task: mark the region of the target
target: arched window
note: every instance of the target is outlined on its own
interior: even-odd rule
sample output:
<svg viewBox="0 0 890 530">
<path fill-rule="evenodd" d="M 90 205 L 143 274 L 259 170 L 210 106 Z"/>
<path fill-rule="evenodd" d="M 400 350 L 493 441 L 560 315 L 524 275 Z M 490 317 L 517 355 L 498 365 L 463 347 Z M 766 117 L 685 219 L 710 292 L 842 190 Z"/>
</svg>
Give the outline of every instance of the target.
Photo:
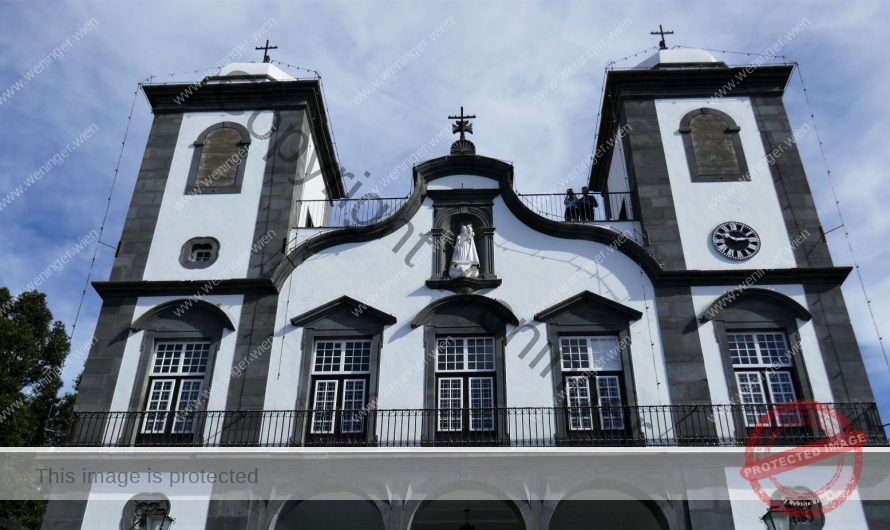
<svg viewBox="0 0 890 530">
<path fill-rule="evenodd" d="M 424 326 L 425 360 L 425 382 L 424 409 L 432 412 L 422 417 L 423 441 L 440 445 L 491 444 L 506 443 L 508 435 L 508 412 L 502 409 L 506 406 L 505 349 L 506 324 L 518 325 L 518 320 L 509 308 L 497 300 L 474 294 L 458 294 L 440 298 L 423 309 L 412 321 L 412 327 Z"/>
<path fill-rule="evenodd" d="M 774 406 L 801 400 L 812 400 L 812 394 L 801 351 L 807 344 L 802 344 L 798 330 L 798 321 L 808 321 L 811 317 L 808 311 L 792 299 L 771 291 L 760 289 L 748 289 L 731 297 L 725 296 L 714 302 L 705 312 L 705 319 L 712 320 L 722 355 L 723 364 L 732 401 L 739 407 L 737 421 L 747 428 L 752 428 Z M 792 418 L 775 417 L 770 421 L 795 427 L 800 420 L 796 415 Z"/>
<path fill-rule="evenodd" d="M 144 331 L 143 346 L 129 410 L 138 411 L 129 427 L 115 426 L 113 431 L 136 437 L 132 441 L 139 445 L 200 445 L 202 441 L 202 426 L 208 422 L 204 412 L 210 395 L 210 386 L 216 355 L 224 330 L 233 330 L 234 326 L 228 316 L 218 307 L 208 302 L 200 301 L 195 303 L 181 299 L 168 302 L 149 310 L 131 325 L 131 332 Z"/>
<path fill-rule="evenodd" d="M 715 182 L 733 180 L 751 180 L 739 136 L 739 127 L 727 114 L 713 109 L 701 108 L 686 114 L 681 121 L 679 131 L 682 136 L 692 182 Z"/>
<path fill-rule="evenodd" d="M 222 122 L 208 128 L 196 139 L 194 154 L 186 189 L 186 194 L 211 193 L 239 193 L 242 183 L 245 163 L 250 142 L 250 135 L 246 128 L 233 122 Z"/>
</svg>

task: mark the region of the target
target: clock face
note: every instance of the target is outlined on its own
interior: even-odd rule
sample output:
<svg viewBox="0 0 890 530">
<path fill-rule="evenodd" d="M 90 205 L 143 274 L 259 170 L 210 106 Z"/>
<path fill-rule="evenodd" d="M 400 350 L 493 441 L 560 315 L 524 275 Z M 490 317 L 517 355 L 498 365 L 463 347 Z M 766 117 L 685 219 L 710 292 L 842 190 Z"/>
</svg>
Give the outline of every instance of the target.
<svg viewBox="0 0 890 530">
<path fill-rule="evenodd" d="M 728 258 L 739 261 L 751 259 L 760 249 L 761 245 L 761 241 L 759 236 L 754 229 L 744 223 L 731 221 L 720 224 L 716 227 L 712 234 L 712 243 L 717 251 Z"/>
</svg>

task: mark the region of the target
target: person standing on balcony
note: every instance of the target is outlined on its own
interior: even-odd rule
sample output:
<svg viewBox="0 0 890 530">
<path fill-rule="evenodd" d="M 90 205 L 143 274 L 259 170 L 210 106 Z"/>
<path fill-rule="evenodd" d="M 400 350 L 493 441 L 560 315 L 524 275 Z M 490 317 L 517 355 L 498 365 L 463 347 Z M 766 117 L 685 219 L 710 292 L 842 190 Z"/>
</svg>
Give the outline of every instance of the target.
<svg viewBox="0 0 890 530">
<path fill-rule="evenodd" d="M 595 219 L 595 208 L 599 205 L 595 198 L 589 194 L 589 190 L 586 186 L 582 188 L 582 194 L 578 201 L 579 212 L 581 221 L 591 221 Z"/>
<path fill-rule="evenodd" d="M 564 201 L 565 209 L 565 221 L 577 221 L 579 217 L 578 200 L 572 188 L 568 188 L 566 194 Z"/>
</svg>

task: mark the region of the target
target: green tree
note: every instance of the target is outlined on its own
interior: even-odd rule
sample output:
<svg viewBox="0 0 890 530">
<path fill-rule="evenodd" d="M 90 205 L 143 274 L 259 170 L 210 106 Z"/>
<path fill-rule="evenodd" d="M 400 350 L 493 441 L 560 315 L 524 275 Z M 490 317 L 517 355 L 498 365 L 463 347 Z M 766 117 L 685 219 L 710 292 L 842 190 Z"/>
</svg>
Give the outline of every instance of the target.
<svg viewBox="0 0 890 530">
<path fill-rule="evenodd" d="M 63 384 L 61 372 L 70 349 L 70 343 L 63 324 L 55 320 L 46 303 L 45 295 L 36 291 L 26 292 L 14 298 L 6 287 L 0 287 L 0 446 L 13 447 L 36 447 L 58 445 L 62 440 L 70 419 L 74 398 L 74 394 L 58 395 Z M 39 501 L 0 501 L 0 528 L 15 528 L 14 522 L 32 529 L 40 528 L 46 503 Z"/>
</svg>

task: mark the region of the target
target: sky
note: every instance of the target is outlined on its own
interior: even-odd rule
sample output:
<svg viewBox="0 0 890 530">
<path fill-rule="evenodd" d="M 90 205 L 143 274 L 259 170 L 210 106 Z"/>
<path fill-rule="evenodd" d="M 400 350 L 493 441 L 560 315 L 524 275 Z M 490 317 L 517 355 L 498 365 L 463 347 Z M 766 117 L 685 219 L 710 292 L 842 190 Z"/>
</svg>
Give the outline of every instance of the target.
<svg viewBox="0 0 890 530">
<path fill-rule="evenodd" d="M 70 332 L 77 317 L 71 349 L 75 351 L 92 337 L 102 300 L 89 286 L 77 315 L 93 256 L 92 280 L 107 280 L 152 119 L 143 93 L 134 94 L 140 82 L 193 82 L 243 43 L 251 50 L 267 38 L 280 48 L 271 52 L 283 69 L 300 78 L 320 72 L 340 164 L 372 186 L 439 133 L 461 106 L 477 116 L 472 137 L 480 154 L 513 162 L 519 192 L 545 192 L 592 152 L 605 67 L 631 67 L 652 53 L 658 39 L 648 33 L 662 24 L 673 32 L 667 44 L 744 53 L 713 53 L 730 64 L 742 66 L 782 39 L 780 54 L 800 65 L 803 81 L 795 74 L 784 97 L 793 128 L 802 127 L 814 116 L 819 133 L 804 134 L 798 144 L 833 258 L 838 266 L 857 263 L 869 302 L 854 272 L 843 285 L 846 300 L 885 422 L 890 420 L 890 369 L 877 337 L 890 337 L 890 278 L 883 275 L 890 257 L 887 222 L 890 193 L 881 176 L 890 165 L 890 152 L 881 133 L 890 119 L 887 89 L 890 79 L 883 47 L 890 22 L 890 6 L 882 2 L 799 1 L 697 2 L 346 2 L 129 2 L 23 3 L 0 0 L 0 145 L 8 147 L 0 160 L 0 283 L 17 295 L 44 272 L 39 290 L 46 292 L 51 310 Z M 563 79 L 559 74 L 598 42 L 597 55 Z M 409 179 L 404 178 L 389 186 L 384 196 L 404 196 Z M 64 377 L 69 386 L 83 366 L 77 359 L 66 367 Z M 423 155 L 427 159 L 446 154 L 448 139 Z M 801 22 L 806 27 L 791 39 L 782 38 Z M 251 51 L 240 60 L 261 61 L 262 53 Z M 95 238 L 109 207 L 100 244 Z M 44 165 L 43 176 L 26 183 Z M 119 169 L 109 201 L 119 155 Z"/>
</svg>

